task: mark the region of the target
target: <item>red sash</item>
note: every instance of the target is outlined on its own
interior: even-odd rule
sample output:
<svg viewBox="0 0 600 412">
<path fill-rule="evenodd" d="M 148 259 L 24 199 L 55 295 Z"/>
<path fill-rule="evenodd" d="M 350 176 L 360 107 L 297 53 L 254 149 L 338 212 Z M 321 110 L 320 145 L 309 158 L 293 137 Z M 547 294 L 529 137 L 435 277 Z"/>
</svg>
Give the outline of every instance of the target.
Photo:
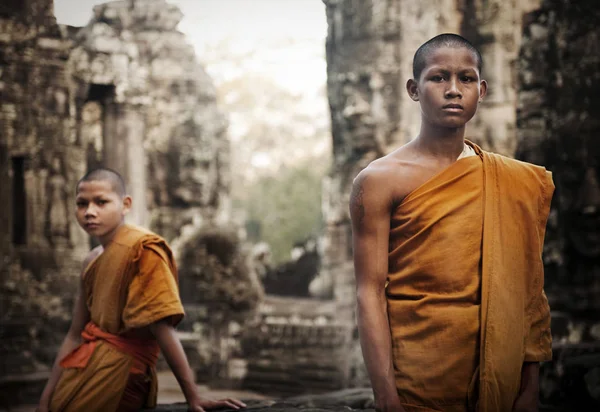
<svg viewBox="0 0 600 412">
<path fill-rule="evenodd" d="M 81 334 L 84 342 L 76 348 L 61 360 L 60 366 L 64 368 L 85 368 L 87 365 L 96 347 L 97 343 L 101 340 L 105 341 L 121 352 L 132 356 L 137 362 L 149 367 L 155 367 L 159 353 L 159 346 L 156 340 L 142 339 L 132 338 L 111 334 L 100 329 L 97 325 L 92 322 L 88 322 Z"/>
</svg>

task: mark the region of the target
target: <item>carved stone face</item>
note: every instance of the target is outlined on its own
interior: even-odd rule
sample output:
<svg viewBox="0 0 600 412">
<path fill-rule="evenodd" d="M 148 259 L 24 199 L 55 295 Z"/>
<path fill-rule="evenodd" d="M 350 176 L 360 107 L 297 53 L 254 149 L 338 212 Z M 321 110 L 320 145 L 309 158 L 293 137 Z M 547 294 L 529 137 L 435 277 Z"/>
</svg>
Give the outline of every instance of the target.
<svg viewBox="0 0 600 412">
<path fill-rule="evenodd" d="M 178 185 L 174 192 L 177 197 L 186 204 L 193 205 L 206 206 L 210 201 L 216 178 L 214 171 L 214 160 L 207 159 L 205 154 L 197 149 L 182 150 L 179 155 L 179 162 Z M 204 148 L 208 153 L 208 148 Z"/>
<path fill-rule="evenodd" d="M 360 150 L 372 146 L 375 132 L 375 122 L 372 113 L 371 102 L 371 91 L 369 87 L 368 79 L 362 79 L 355 82 L 348 81 L 343 85 L 342 90 L 343 107 L 341 111 L 342 117 L 342 127 L 351 140 L 349 143 L 352 148 Z"/>
<path fill-rule="evenodd" d="M 213 134 L 199 126 L 192 118 L 174 130 L 169 142 L 169 167 L 167 171 L 167 187 L 171 204 L 179 206 L 210 206 L 214 199 L 219 181 L 217 158 L 217 149 Z"/>
</svg>

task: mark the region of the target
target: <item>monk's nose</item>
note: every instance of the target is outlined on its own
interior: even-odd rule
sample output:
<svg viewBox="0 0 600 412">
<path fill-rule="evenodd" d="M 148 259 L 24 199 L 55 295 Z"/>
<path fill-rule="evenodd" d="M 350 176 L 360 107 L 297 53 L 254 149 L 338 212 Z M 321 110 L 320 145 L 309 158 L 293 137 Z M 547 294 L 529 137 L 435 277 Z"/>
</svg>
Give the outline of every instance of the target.
<svg viewBox="0 0 600 412">
<path fill-rule="evenodd" d="M 448 87 L 444 95 L 448 98 L 462 97 L 462 94 L 458 86 L 458 82 L 453 78 L 451 78 L 448 82 Z"/>
<path fill-rule="evenodd" d="M 97 215 L 97 209 L 95 205 L 91 204 L 86 208 L 85 215 L 87 217 L 92 217 Z"/>
</svg>

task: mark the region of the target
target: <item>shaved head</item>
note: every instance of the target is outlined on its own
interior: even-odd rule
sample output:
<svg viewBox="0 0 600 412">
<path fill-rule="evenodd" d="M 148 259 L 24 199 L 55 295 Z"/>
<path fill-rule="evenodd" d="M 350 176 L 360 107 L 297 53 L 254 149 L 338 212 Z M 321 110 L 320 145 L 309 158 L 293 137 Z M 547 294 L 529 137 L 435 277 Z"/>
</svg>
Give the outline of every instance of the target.
<svg viewBox="0 0 600 412">
<path fill-rule="evenodd" d="M 472 52 L 476 60 L 479 73 L 481 74 L 483 63 L 481 54 L 471 43 L 460 35 L 449 33 L 445 33 L 434 37 L 426 42 L 417 49 L 413 59 L 413 78 L 417 81 L 419 80 L 421 73 L 427 64 L 427 58 L 431 52 L 443 47 L 454 48 L 465 48 Z"/>
<path fill-rule="evenodd" d="M 113 189 L 120 197 L 124 197 L 126 194 L 125 182 L 121 175 L 117 172 L 111 169 L 107 168 L 98 168 L 89 172 L 77 182 L 76 191 L 77 193 L 79 191 L 79 187 L 82 182 L 101 181 L 105 181 L 110 183 Z"/>
</svg>

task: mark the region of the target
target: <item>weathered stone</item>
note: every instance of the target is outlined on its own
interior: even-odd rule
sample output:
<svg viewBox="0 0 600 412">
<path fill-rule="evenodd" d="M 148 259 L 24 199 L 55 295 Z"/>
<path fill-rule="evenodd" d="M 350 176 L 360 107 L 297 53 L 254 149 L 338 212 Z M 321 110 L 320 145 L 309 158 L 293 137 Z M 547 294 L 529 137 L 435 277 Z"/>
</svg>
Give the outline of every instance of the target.
<svg viewBox="0 0 600 412">
<path fill-rule="evenodd" d="M 199 222 L 228 221 L 229 145 L 226 134 L 227 123 L 217 107 L 214 86 L 196 59 L 193 50 L 176 27 L 182 16 L 180 10 L 163 0 L 118 1 L 98 6 L 90 23 L 82 29 L 57 26 L 53 13 L 53 0 L 33 0 L 26 2 L 9 2 L 0 6 L 0 176 L 0 197 L 2 208 L 0 215 L 0 311 L 4 317 L 0 353 L 1 396 L 21 381 L 28 396 L 15 395 L 12 399 L 36 401 L 40 390 L 26 391 L 25 382 L 38 389 L 41 383 L 29 378 L 39 372 L 47 373 L 68 326 L 81 263 L 91 242 L 75 222 L 73 194 L 76 182 L 86 171 L 99 166 L 112 167 L 123 174 L 134 200 L 130 221 L 152 227 L 171 241 L 182 237 L 182 228 Z M 35 399 L 24 399 L 36 392 Z"/>
<path fill-rule="evenodd" d="M 293 412 L 297 411 L 308 412 L 334 412 L 365 411 L 374 412 L 373 397 L 371 388 L 357 388 L 327 393 L 319 395 L 310 395 L 279 399 L 258 401 L 252 400 L 245 401 L 247 406 L 246 410 L 270 412 Z M 152 411 L 163 412 L 183 412 L 187 410 L 187 405 L 180 403 L 181 404 L 158 405 L 156 409 L 152 409 Z M 542 404 L 539 407 L 540 412 L 568 412 L 575 409 L 551 406 Z M 576 409 L 579 410 L 592 410 L 590 409 Z M 230 411 L 227 408 L 222 411 Z"/>
<path fill-rule="evenodd" d="M 545 271 L 545 289 L 552 309 L 561 313 L 553 312 L 554 362 L 542 365 L 541 399 L 557 405 L 573 402 L 573 410 L 583 410 L 592 405 L 600 409 L 598 371 L 600 364 L 600 336 L 595 332 L 600 299 L 600 242 L 598 237 L 600 201 L 600 162 L 600 146 L 596 138 L 600 132 L 600 119 L 592 114 L 600 110 L 599 87 L 600 47 L 598 41 L 600 34 L 597 23 L 600 19 L 600 11 L 594 1 L 569 2 L 560 0 L 542 1 L 541 7 L 527 15 L 519 63 L 525 69 L 520 74 L 518 148 L 516 158 L 543 165 L 552 171 L 556 187 L 551 215 L 547 228 L 544 253 Z"/>
<path fill-rule="evenodd" d="M 336 304 L 332 301 L 323 301 L 316 305 L 313 299 L 305 299 L 267 296 L 259 308 L 258 318 L 251 327 L 246 327 L 241 334 L 241 353 L 246 362 L 246 374 L 241 385 L 245 388 L 275 396 L 323 392 L 342 388 L 347 385 L 345 374 L 349 360 L 348 353 L 341 353 L 337 348 L 347 346 L 351 326 L 336 319 Z"/>
<path fill-rule="evenodd" d="M 193 48 L 185 42 L 185 37 L 174 28 L 182 17 L 178 9 L 162 0 L 139 0 L 135 2 L 119 1 L 97 6 L 94 10 L 94 17 L 86 27 L 77 34 L 70 62 L 77 84 L 77 95 L 84 97 L 77 109 L 82 111 L 82 105 L 91 100 L 100 101 L 104 114 L 104 124 L 110 126 L 103 139 L 114 139 L 105 146 L 102 163 L 122 171 L 138 205 L 132 213 L 131 221 L 158 229 L 176 222 L 167 235 L 168 240 L 174 240 L 185 221 L 174 222 L 172 216 L 184 213 L 191 208 L 204 219 L 212 219 L 217 208 L 227 214 L 229 183 L 229 145 L 226 135 L 227 122 L 217 108 L 214 87 L 210 79 L 196 60 Z"/>
<path fill-rule="evenodd" d="M 1 6 L 0 22 L 0 180 L 0 310 L 2 317 L 0 359 L 0 407 L 9 407 L 11 402 L 23 402 L 38 396 L 58 347 L 68 326 L 81 260 L 86 250 L 86 238 L 71 217 L 73 213 L 72 189 L 83 172 L 84 149 L 73 142 L 71 110 L 73 105 L 66 62 L 70 48 L 70 41 L 64 37 L 52 14 L 52 0 L 35 0 L 27 3 L 13 2 Z"/>
<path fill-rule="evenodd" d="M 243 410 L 279 412 L 292 412 L 296 411 L 311 412 L 328 412 L 369 411 L 374 412 L 374 408 L 370 407 L 351 407 L 353 399 L 347 404 L 344 399 L 345 391 L 338 393 L 332 393 L 331 398 L 309 397 L 299 399 L 291 398 L 279 400 L 267 401 L 255 401 L 249 400 L 245 402 L 248 406 Z M 187 411 L 187 405 L 183 404 L 173 404 L 169 405 L 159 405 L 151 411 L 164 412 L 182 412 Z M 363 389 L 362 392 L 370 392 L 370 389 Z M 229 409 L 221 409 L 224 411 L 233 411 Z M 352 397 L 353 393 L 348 395 Z"/>
<path fill-rule="evenodd" d="M 186 320 L 180 329 L 195 332 L 197 336 L 197 349 L 200 356 L 199 363 L 191 360 L 192 368 L 202 372 L 201 381 L 225 382 L 230 386 L 243 378 L 236 370 L 234 358 L 239 360 L 239 355 L 236 351 L 236 343 L 240 338 L 240 325 L 248 325 L 254 320 L 256 311 L 263 296 L 262 286 L 252 266 L 249 255 L 238 236 L 236 228 L 230 227 L 219 227 L 207 225 L 200 227 L 185 235 L 185 240 L 174 243 L 174 249 L 180 270 L 180 293 L 187 312 Z"/>
</svg>

